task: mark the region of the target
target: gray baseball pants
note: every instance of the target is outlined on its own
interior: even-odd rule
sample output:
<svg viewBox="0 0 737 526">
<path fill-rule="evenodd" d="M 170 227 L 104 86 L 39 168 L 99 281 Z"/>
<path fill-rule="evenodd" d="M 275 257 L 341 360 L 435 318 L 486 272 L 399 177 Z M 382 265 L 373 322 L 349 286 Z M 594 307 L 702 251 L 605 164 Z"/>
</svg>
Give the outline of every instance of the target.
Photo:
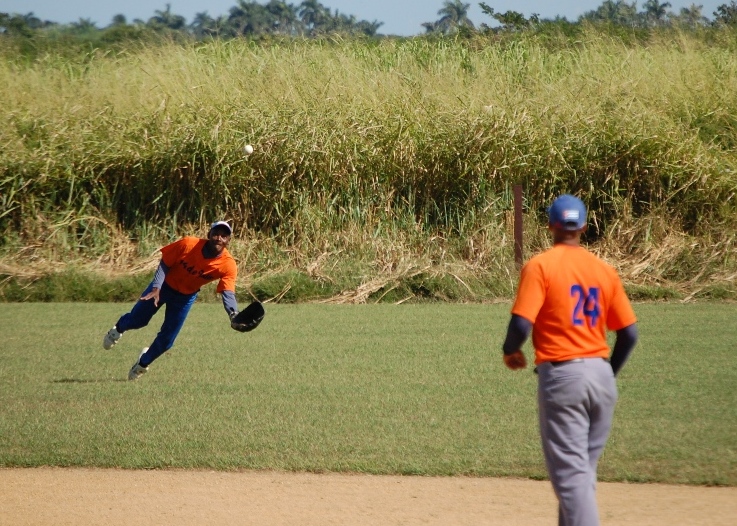
<svg viewBox="0 0 737 526">
<path fill-rule="evenodd" d="M 538 366 L 538 400 L 539 422 L 543 451 L 549 476 L 559 502 L 559 526 L 599 526 L 599 518 L 596 497 L 597 464 L 607 441 L 618 395 L 614 376 L 610 364 L 601 358 L 589 358 L 556 363 L 543 363 Z"/>
</svg>

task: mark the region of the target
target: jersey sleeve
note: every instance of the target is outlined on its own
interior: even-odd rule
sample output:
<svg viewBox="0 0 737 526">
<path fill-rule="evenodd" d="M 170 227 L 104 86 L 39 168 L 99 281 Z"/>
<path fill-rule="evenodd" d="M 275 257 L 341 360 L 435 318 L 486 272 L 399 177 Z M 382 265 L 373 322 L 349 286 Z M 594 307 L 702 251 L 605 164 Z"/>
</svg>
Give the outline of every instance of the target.
<svg viewBox="0 0 737 526">
<path fill-rule="evenodd" d="M 546 289 L 545 280 L 542 270 L 542 266 L 538 264 L 535 260 L 532 260 L 523 267 L 521 274 L 516 298 L 511 312 L 526 319 L 534 324 L 538 314 L 545 300 Z"/>
<path fill-rule="evenodd" d="M 235 292 L 237 276 L 237 266 L 235 260 L 229 258 L 223 267 L 223 273 L 218 283 L 216 290 L 217 293 L 222 293 L 225 291 Z"/>
<path fill-rule="evenodd" d="M 221 295 L 222 302 L 225 310 L 228 315 L 231 316 L 235 315 L 238 311 L 237 300 L 233 291 L 225 290 Z"/>
</svg>

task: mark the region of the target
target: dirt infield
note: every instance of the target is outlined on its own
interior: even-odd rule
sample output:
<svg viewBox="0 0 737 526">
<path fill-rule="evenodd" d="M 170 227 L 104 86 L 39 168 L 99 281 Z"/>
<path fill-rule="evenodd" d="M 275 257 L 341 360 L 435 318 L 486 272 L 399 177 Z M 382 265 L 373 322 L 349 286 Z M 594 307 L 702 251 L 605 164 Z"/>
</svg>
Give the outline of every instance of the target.
<svg viewBox="0 0 737 526">
<path fill-rule="evenodd" d="M 548 482 L 511 479 L 416 477 L 260 472 L 237 473 L 202 471 L 130 471 L 103 469 L 30 468 L 26 469 L 0 469 L 0 525 L 180 525 L 337 525 L 346 526 L 369 525 L 551 525 L 557 523 L 556 503 Z M 718 488 L 600 483 L 598 493 L 602 525 L 724 526 L 737 524 L 737 488 Z"/>
</svg>

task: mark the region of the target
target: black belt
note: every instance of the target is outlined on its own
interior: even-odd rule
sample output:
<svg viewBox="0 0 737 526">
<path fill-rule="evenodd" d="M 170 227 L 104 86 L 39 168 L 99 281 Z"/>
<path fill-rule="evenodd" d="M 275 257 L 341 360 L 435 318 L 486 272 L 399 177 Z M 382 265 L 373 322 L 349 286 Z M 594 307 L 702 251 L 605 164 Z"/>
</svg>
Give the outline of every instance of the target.
<svg viewBox="0 0 737 526">
<path fill-rule="evenodd" d="M 573 358 L 575 359 L 560 361 L 556 361 L 544 362 L 546 363 L 550 363 L 552 367 L 557 367 L 564 364 L 569 363 L 579 363 L 584 361 L 584 358 Z M 536 366 L 533 371 L 535 374 L 539 374 Z M 609 362 L 609 360 L 604 358 L 601 358 L 605 361 Z"/>
<path fill-rule="evenodd" d="M 583 362 L 584 358 L 573 358 L 575 359 L 560 361 L 555 361 L 545 362 L 551 364 L 551 366 L 556 367 L 568 363 L 574 363 Z M 533 371 L 535 374 L 538 374 L 538 367 L 534 367 Z"/>
<path fill-rule="evenodd" d="M 584 358 L 576 358 L 574 359 L 562 361 L 553 361 L 549 362 L 553 367 L 557 367 L 564 364 L 569 363 L 578 363 L 583 362 Z"/>
</svg>

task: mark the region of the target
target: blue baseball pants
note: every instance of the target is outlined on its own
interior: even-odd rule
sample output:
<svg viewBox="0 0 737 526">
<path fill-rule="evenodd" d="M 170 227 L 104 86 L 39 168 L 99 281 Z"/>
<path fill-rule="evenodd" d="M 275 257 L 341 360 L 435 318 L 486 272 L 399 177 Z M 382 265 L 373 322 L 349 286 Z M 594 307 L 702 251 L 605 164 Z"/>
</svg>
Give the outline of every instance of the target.
<svg viewBox="0 0 737 526">
<path fill-rule="evenodd" d="M 538 366 L 538 399 L 539 421 L 543 451 L 549 476 L 559 502 L 559 526 L 599 526 L 599 519 L 596 494 L 597 465 L 608 438 L 618 395 L 612 368 L 608 362 L 600 358 L 589 358 L 557 363 L 543 363 Z"/>
<path fill-rule="evenodd" d="M 197 293 L 191 294 L 183 294 L 176 291 L 164 283 L 160 291 L 159 306 L 154 306 L 154 300 L 138 301 L 130 312 L 122 316 L 116 324 L 117 330 L 122 333 L 128 330 L 137 329 L 147 326 L 151 319 L 161 307 L 165 305 L 164 321 L 161 328 L 147 352 L 140 357 L 139 364 L 143 367 L 147 367 L 162 354 L 171 348 L 184 323 L 192 305 L 197 297 Z M 153 289 L 151 283 L 141 295 L 142 297 Z"/>
</svg>

